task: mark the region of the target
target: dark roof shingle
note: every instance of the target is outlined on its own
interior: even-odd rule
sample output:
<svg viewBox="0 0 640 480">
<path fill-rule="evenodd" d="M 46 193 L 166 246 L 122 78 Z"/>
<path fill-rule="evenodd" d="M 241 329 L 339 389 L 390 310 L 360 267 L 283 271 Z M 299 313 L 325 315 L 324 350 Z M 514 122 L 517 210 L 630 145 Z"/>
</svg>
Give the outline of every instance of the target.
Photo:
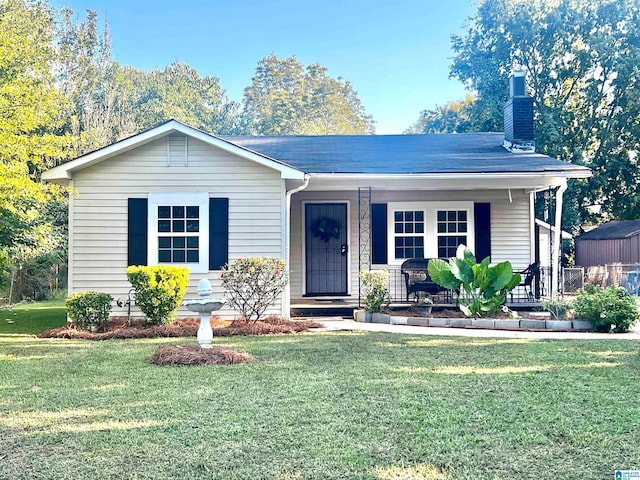
<svg viewBox="0 0 640 480">
<path fill-rule="evenodd" d="M 640 233 L 640 220 L 630 220 L 626 221 L 611 221 L 583 234 L 576 238 L 576 240 L 598 240 L 621 239 L 630 237 Z"/>
<path fill-rule="evenodd" d="M 408 135 L 339 135 L 317 136 L 220 136 L 225 140 L 286 163 L 300 170 L 310 173 L 397 174 L 461 173 L 513 173 L 587 171 L 583 167 L 560 161 L 545 155 L 529 152 L 511 153 L 502 146 L 504 136 L 500 133 L 472 133 L 468 134 Z"/>
</svg>

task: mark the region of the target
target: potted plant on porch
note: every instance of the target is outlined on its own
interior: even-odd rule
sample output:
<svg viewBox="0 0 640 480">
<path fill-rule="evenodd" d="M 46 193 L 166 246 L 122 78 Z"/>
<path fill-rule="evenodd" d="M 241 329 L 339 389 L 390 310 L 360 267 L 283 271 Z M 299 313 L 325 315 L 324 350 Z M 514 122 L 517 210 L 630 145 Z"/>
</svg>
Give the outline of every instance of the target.
<svg viewBox="0 0 640 480">
<path fill-rule="evenodd" d="M 381 323 L 389 323 L 389 315 L 382 313 L 383 307 L 389 303 L 389 291 L 388 287 L 389 277 L 389 272 L 386 270 L 374 270 L 370 271 L 364 271 L 360 274 L 363 290 L 362 303 L 364 310 L 356 310 L 354 315 L 355 321 Z"/>
</svg>

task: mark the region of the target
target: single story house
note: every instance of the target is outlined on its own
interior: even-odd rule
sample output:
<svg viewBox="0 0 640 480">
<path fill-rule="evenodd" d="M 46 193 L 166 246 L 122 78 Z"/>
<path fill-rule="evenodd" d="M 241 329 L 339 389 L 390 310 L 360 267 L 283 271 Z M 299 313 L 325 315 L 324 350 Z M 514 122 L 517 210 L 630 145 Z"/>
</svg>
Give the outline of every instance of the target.
<svg viewBox="0 0 640 480">
<path fill-rule="evenodd" d="M 127 265 L 169 263 L 189 266 L 192 275 L 187 296 L 194 296 L 198 280 L 205 276 L 212 281 L 215 294 L 222 294 L 219 269 L 231 259 L 249 256 L 284 257 L 290 272 L 290 286 L 272 311 L 288 315 L 291 304 L 310 299 L 358 300 L 360 292 L 359 271 L 384 267 L 392 272 L 392 297 L 404 298 L 399 272 L 403 260 L 413 257 L 452 257 L 460 243 L 469 246 L 480 259 L 490 255 L 492 262 L 511 261 L 515 269 L 525 269 L 535 258 L 534 193 L 553 188 L 559 210 L 568 179 L 589 177 L 590 170 L 535 153 L 533 146 L 533 99 L 524 95 L 524 76 L 511 78 L 511 98 L 505 106 L 505 133 L 423 135 L 235 136 L 214 136 L 173 120 L 44 172 L 43 179 L 72 187 L 75 191 L 69 206 L 69 291 L 99 290 L 124 298 L 130 287 L 125 274 Z M 233 315 L 232 311 L 222 310 L 221 315 Z M 116 308 L 113 315 L 124 314 Z"/>
</svg>

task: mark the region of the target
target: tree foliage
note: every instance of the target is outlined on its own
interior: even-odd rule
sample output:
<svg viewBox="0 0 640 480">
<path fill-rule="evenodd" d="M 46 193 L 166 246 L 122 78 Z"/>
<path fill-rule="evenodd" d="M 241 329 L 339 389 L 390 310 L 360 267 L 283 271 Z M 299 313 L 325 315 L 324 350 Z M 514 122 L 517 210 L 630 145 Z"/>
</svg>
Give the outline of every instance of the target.
<svg viewBox="0 0 640 480">
<path fill-rule="evenodd" d="M 636 160 L 640 133 L 640 84 L 640 4 L 635 0 L 561 0 L 553 2 L 542 0 L 484 0 L 469 23 L 465 35 L 452 37 L 455 54 L 450 75 L 464 82 L 478 96 L 473 109 L 491 119 L 502 130 L 502 107 L 508 96 L 508 75 L 515 70 L 524 70 L 527 74 L 529 90 L 536 104 L 536 146 L 538 151 L 566 161 L 589 166 L 593 171 L 594 177 L 582 183 L 573 182 L 567 194 L 565 227 L 570 228 L 581 221 L 586 214 L 584 207 L 595 203 L 603 203 L 603 212 L 616 218 L 637 218 L 640 214 L 640 172 Z"/>
<path fill-rule="evenodd" d="M 367 134 L 374 133 L 374 123 L 371 116 L 367 115 L 357 94 L 350 82 L 328 76 L 326 68 L 316 63 L 306 67 L 293 56 L 282 60 L 273 53 L 260 60 L 250 86 L 244 90 L 242 121 L 244 133 L 263 135 L 286 135 Z"/>
<path fill-rule="evenodd" d="M 37 256 L 59 246 L 58 238 L 54 235 L 55 227 L 46 215 L 49 205 L 61 200 L 61 191 L 54 186 L 41 184 L 39 180 L 40 173 L 67 155 L 68 135 L 65 131 L 61 106 L 65 106 L 65 97 L 55 86 L 52 71 L 54 66 L 52 44 L 54 29 L 51 9 L 44 3 L 21 0 L 8 0 L 0 3 L 0 255 L 3 271 L 13 277 L 22 266 Z"/>
<path fill-rule="evenodd" d="M 495 131 L 495 126 L 491 123 L 488 124 L 484 119 L 476 115 L 475 105 L 475 98 L 469 94 L 465 99 L 449 102 L 442 106 L 438 106 L 433 110 L 426 110 L 422 111 L 419 118 L 414 125 L 409 128 L 405 133 L 416 134 L 464 133 L 482 131 Z"/>
</svg>

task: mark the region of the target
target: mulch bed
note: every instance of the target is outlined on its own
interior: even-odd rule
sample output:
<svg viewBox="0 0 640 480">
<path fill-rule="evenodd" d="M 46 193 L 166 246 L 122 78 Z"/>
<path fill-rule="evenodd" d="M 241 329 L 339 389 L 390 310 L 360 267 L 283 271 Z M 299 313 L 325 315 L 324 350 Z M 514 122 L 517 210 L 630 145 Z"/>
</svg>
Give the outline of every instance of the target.
<svg viewBox="0 0 640 480">
<path fill-rule="evenodd" d="M 228 365 L 242 363 L 247 363 L 255 361 L 255 357 L 245 352 L 241 352 L 225 347 L 214 347 L 210 349 L 203 349 L 197 344 L 177 346 L 162 346 L 155 352 L 150 361 L 154 365 Z"/>
<path fill-rule="evenodd" d="M 106 331 L 93 333 L 89 331 L 66 326 L 45 331 L 40 338 L 55 338 L 100 340 L 138 338 L 174 337 L 181 337 L 196 336 L 199 325 L 199 319 L 195 318 L 180 319 L 168 325 L 146 326 L 143 322 L 135 321 L 129 327 L 125 318 L 115 318 L 109 321 Z M 259 322 L 227 321 L 214 317 L 210 320 L 214 335 L 219 337 L 228 336 L 286 334 L 306 332 L 313 328 L 322 328 L 321 324 L 311 321 L 295 321 L 274 316 L 269 316 Z"/>
</svg>

